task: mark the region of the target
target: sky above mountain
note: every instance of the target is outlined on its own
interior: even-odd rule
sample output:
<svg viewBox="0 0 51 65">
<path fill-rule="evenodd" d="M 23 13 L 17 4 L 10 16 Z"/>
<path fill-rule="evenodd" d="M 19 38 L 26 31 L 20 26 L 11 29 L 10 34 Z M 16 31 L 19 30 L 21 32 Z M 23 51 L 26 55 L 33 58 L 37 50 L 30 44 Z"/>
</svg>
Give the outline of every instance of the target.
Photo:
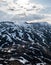
<svg viewBox="0 0 51 65">
<path fill-rule="evenodd" d="M 0 21 L 14 21 L 18 23 L 21 22 L 19 23 L 25 22 L 29 22 L 27 23 L 34 22 L 47 22 L 51 23 L 51 0 L 0 0 Z"/>
</svg>

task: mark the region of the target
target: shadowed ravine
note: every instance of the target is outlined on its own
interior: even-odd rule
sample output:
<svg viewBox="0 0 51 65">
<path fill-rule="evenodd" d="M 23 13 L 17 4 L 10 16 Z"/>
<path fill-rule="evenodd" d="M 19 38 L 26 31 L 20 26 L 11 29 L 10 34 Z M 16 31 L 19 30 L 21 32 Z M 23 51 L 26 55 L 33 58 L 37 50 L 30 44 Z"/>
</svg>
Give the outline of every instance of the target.
<svg viewBox="0 0 51 65">
<path fill-rule="evenodd" d="M 38 64 L 43 65 L 51 65 L 51 25 L 45 22 L 43 23 L 29 23 L 31 24 L 26 23 L 23 25 L 19 25 L 15 24 L 12 22 L 8 23 L 10 22 L 6 23 L 8 22 L 0 22 L 0 64 L 7 65 L 40 65 Z"/>
</svg>

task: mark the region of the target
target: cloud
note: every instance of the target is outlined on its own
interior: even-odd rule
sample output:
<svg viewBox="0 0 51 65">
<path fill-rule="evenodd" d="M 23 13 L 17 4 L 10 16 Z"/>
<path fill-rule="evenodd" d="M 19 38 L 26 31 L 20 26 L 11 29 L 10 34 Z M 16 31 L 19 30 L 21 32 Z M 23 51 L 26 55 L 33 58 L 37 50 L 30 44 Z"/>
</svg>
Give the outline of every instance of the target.
<svg viewBox="0 0 51 65">
<path fill-rule="evenodd" d="M 9 21 L 17 21 L 18 22 L 19 21 L 19 22 L 26 22 L 27 21 L 27 22 L 36 22 L 37 21 L 38 22 L 39 21 L 40 22 L 40 21 L 51 21 L 51 11 L 50 10 L 51 10 L 51 7 L 49 7 L 49 4 L 48 7 L 47 6 L 42 5 L 42 2 L 39 2 L 37 1 L 38 3 L 33 2 L 33 0 L 32 0 L 32 2 L 30 0 L 0 0 L 0 21 L 10 20 Z M 47 14 L 47 13 L 49 13 Z M 35 0 L 34 1 L 35 1 Z M 40 1 L 40 0 L 39 0 Z M 46 3 L 45 3 L 46 4 Z M 50 15 L 49 15 L 50 14 Z"/>
<path fill-rule="evenodd" d="M 16 1 L 12 0 L 2 0 L 4 1 L 0 2 L 1 3 L 0 6 L 0 10 L 6 12 L 8 14 L 13 14 L 14 15 L 23 13 L 28 14 L 33 13 L 31 14 L 39 12 L 42 8 L 43 10 L 43 6 L 39 4 L 34 3 L 30 3 L 29 0 L 22 0 L 24 1 L 20 0 L 14 0 Z"/>
<path fill-rule="evenodd" d="M 11 21 L 12 15 L 6 14 L 5 12 L 1 11 L 0 12 L 0 21 Z"/>
<path fill-rule="evenodd" d="M 47 22 L 51 24 L 51 14 L 41 14 L 42 18 L 40 19 L 36 19 L 27 21 L 28 23 L 35 22 Z M 43 17 L 44 17 L 44 18 L 43 19 Z"/>
</svg>

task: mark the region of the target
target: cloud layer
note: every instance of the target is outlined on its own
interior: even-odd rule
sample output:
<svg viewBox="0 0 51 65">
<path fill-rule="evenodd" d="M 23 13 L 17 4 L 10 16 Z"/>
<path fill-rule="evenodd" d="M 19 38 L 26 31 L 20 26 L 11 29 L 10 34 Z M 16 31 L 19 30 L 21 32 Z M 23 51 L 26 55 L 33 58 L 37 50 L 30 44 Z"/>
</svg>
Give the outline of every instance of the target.
<svg viewBox="0 0 51 65">
<path fill-rule="evenodd" d="M 35 21 L 33 22 L 38 21 L 51 21 L 50 16 L 51 18 L 51 15 L 48 13 L 47 15 L 47 12 L 49 12 L 51 13 L 50 11 L 48 11 L 48 8 L 51 9 L 48 7 L 47 9 L 47 7 L 43 5 L 40 3 L 33 2 L 33 0 L 32 1 L 32 2 L 29 0 L 0 0 L 0 21 L 6 21 L 4 20 L 8 21 L 7 20 L 11 21 L 15 21 L 19 22 L 17 21 L 22 22 L 27 22 L 25 21 L 30 22 L 31 22 Z M 46 10 L 47 10 L 47 11 L 46 12 Z"/>
</svg>

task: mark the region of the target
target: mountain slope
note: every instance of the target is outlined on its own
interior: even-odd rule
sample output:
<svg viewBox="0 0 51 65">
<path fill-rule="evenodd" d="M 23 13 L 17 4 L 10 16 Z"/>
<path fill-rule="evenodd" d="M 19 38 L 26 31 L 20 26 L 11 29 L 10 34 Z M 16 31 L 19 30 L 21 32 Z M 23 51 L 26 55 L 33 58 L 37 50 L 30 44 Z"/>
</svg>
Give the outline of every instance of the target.
<svg viewBox="0 0 51 65">
<path fill-rule="evenodd" d="M 6 65 L 9 63 L 7 62 L 14 60 L 12 59 L 17 60 L 23 64 L 28 65 L 26 64 L 31 63 L 29 65 L 31 64 L 32 65 L 32 64 L 43 63 L 51 64 L 51 25 L 45 22 L 46 23 L 29 23 L 31 24 L 26 23 L 23 25 L 17 25 L 12 22 L 0 22 L 0 58 L 4 59 L 3 60 L 3 62 L 0 62 L 4 64 L 6 61 Z M 1 59 L 0 61 L 2 61 Z"/>
</svg>

